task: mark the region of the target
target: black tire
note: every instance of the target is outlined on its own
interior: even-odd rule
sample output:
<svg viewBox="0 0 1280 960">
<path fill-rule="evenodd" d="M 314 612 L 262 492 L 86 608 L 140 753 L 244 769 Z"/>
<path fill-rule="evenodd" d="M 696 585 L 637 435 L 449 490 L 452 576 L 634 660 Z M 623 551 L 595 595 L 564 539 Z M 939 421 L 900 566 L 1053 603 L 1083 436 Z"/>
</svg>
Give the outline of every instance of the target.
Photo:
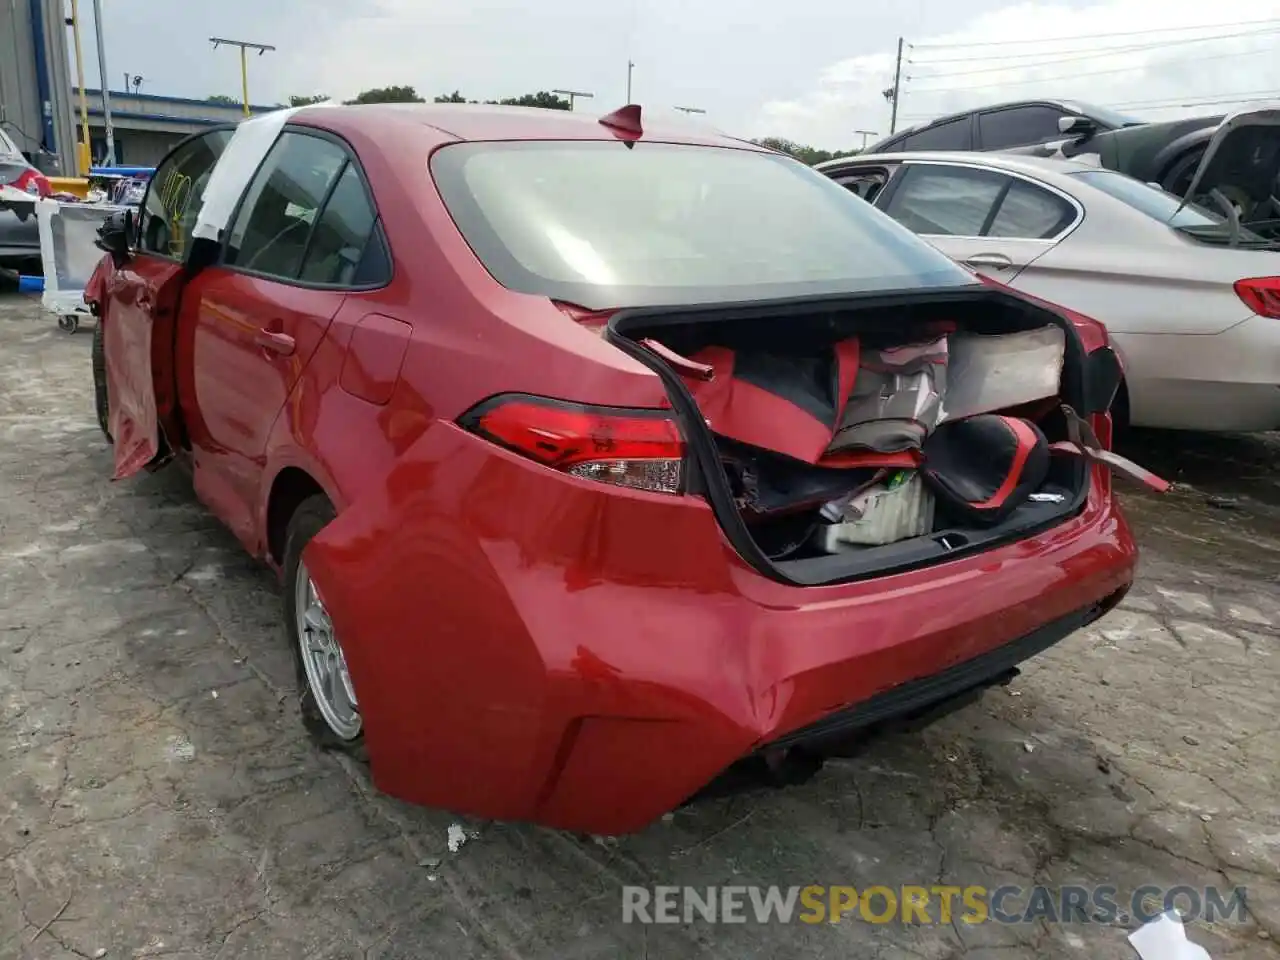
<svg viewBox="0 0 1280 960">
<path fill-rule="evenodd" d="M 94 326 L 91 350 L 95 408 L 98 425 L 109 444 L 113 442 L 109 427 L 109 404 L 104 343 L 104 327 L 100 318 Z"/>
<path fill-rule="evenodd" d="M 1191 179 L 1203 156 L 1203 148 L 1195 148 L 1181 155 L 1170 164 L 1160 177 L 1160 181 L 1165 191 L 1180 197 L 1190 185 Z"/>
<path fill-rule="evenodd" d="M 318 703 L 307 674 L 298 627 L 296 587 L 303 549 L 336 515 L 333 507 L 324 495 L 316 495 L 307 499 L 296 509 L 288 525 L 284 553 L 283 609 L 285 632 L 294 658 L 298 687 L 298 700 L 301 719 L 311 739 L 323 749 L 339 751 L 366 762 L 363 727 L 354 738 L 342 738 L 325 718 Z"/>
</svg>

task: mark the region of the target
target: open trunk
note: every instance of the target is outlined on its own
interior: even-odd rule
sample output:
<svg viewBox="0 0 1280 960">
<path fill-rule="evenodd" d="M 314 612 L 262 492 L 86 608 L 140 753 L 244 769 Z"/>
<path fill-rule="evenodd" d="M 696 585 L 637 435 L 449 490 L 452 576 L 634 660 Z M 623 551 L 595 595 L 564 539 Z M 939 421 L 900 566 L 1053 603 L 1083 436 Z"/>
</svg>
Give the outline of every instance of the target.
<svg viewBox="0 0 1280 960">
<path fill-rule="evenodd" d="M 842 449 L 815 449 L 811 432 L 820 421 L 835 448 L 853 408 L 841 394 L 855 395 L 881 357 L 907 354 L 921 344 L 978 342 L 977 337 L 1002 337 L 1005 342 L 1057 340 L 1056 383 L 1013 407 L 976 409 L 972 364 L 951 365 L 936 388 L 936 421 L 946 424 L 971 413 L 998 412 L 1034 422 L 1048 443 L 1075 441 L 1065 405 L 1085 416 L 1091 411 L 1086 355 L 1073 324 L 1056 313 L 994 288 L 975 285 L 971 288 L 741 306 L 640 309 L 614 314 L 605 336 L 661 375 L 689 446 L 689 490 L 706 496 L 730 542 L 749 563 L 773 579 L 800 585 L 821 585 L 898 572 L 976 552 L 1044 530 L 1080 512 L 1087 496 L 1090 471 L 1086 458 L 1052 455 L 1046 468 L 997 521 L 975 520 L 924 483 L 920 451 L 893 450 L 937 436 L 937 423 L 927 423 L 912 442 L 910 417 L 861 424 L 861 443 Z M 727 416 L 700 386 L 722 375 L 716 357 L 737 357 L 736 377 L 751 382 L 728 402 L 739 405 Z M 865 514 L 852 543 L 842 538 L 857 510 L 855 494 L 869 490 L 882 497 L 888 489 L 902 489 L 895 509 L 868 524 Z M 756 415 L 754 386 L 773 376 L 773 398 L 785 397 L 814 417 Z M 1004 372 L 985 371 L 984 397 L 998 396 L 1001 384 L 1020 380 L 1017 357 L 1004 356 Z M 834 406 L 823 416 L 813 399 L 824 391 Z M 968 410 L 947 409 L 947 397 L 963 396 Z M 733 419 L 732 437 L 715 429 Z M 1044 363 L 1043 349 L 1027 363 Z"/>
</svg>

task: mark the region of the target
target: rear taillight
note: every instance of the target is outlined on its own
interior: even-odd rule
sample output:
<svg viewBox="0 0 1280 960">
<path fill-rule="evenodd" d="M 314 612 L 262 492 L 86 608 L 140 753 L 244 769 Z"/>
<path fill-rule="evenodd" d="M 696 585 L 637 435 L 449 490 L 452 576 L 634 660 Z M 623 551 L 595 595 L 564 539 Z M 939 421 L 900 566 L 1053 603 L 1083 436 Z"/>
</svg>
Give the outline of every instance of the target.
<svg viewBox="0 0 1280 960">
<path fill-rule="evenodd" d="M 1256 314 L 1271 318 L 1280 318 L 1280 277 L 1263 277 L 1259 278 L 1241 279 L 1235 283 L 1234 288 L 1241 300 Z"/>
<path fill-rule="evenodd" d="M 460 425 L 474 433 L 551 468 L 579 477 L 634 489 L 677 494 L 682 490 L 685 445 L 670 410 L 598 407 L 525 395 L 504 395 L 484 402 L 459 419 Z"/>
<path fill-rule="evenodd" d="M 51 192 L 51 186 L 45 176 L 33 168 L 19 168 L 0 171 L 0 185 L 7 185 L 15 189 L 21 190 L 31 195 L 43 197 L 49 196 Z"/>
</svg>

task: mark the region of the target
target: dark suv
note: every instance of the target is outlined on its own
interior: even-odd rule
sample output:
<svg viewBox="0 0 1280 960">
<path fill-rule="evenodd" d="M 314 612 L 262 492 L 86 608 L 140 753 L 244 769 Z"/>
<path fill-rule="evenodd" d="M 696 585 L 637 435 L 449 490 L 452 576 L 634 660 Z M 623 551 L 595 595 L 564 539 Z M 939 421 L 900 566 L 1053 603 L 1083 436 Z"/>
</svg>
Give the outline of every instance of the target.
<svg viewBox="0 0 1280 960">
<path fill-rule="evenodd" d="M 866 153 L 917 151 L 995 151 L 1086 160 L 1159 186 L 1180 197 L 1191 187 L 1191 179 L 1204 154 L 1205 147 L 1224 119 L 1222 114 L 1148 123 L 1098 106 L 1067 100 L 1039 100 L 999 104 L 950 115 L 907 129 L 871 147 Z M 1233 203 L 1246 198 L 1231 196 Z"/>
<path fill-rule="evenodd" d="M 1035 100 L 1000 104 L 950 115 L 912 127 L 874 145 L 865 152 L 876 153 L 929 150 L 948 151 L 996 151 L 1057 141 L 1067 136 L 1060 122 L 1063 118 L 1076 119 L 1069 135 L 1077 136 L 1142 125 L 1143 121 L 1094 105 L 1064 100 Z"/>
</svg>

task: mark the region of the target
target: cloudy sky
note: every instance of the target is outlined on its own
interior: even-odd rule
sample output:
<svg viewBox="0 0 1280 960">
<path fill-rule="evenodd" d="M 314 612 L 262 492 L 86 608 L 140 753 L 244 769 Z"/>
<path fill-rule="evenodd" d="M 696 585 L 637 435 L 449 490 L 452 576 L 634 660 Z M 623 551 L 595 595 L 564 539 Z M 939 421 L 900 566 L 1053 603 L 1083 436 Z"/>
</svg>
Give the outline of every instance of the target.
<svg viewBox="0 0 1280 960">
<path fill-rule="evenodd" d="M 964 0 L 898 0 L 888 3 L 811 0 L 801 6 L 772 0 L 373 0 L 224 0 L 213 3 L 164 4 L 153 0 L 102 0 L 109 78 L 118 90 L 126 72 L 144 77 L 142 92 L 180 96 L 239 95 L 239 58 L 229 49 L 212 50 L 206 38 L 221 36 L 273 44 L 278 51 L 250 60 L 252 101 L 274 103 L 292 94 L 324 93 L 341 99 L 373 86 L 410 84 L 427 98 L 456 89 L 477 100 L 559 87 L 595 92 L 599 109 L 609 109 L 625 101 L 628 61 L 634 61 L 633 100 L 649 107 L 701 107 L 716 126 L 741 136 L 777 135 L 831 149 L 859 145 L 856 129 L 888 134 L 889 108 L 881 92 L 891 83 L 898 36 L 908 41 L 898 128 L 952 110 L 997 100 L 1052 96 L 1096 102 L 1155 119 L 1223 111 L 1244 100 L 1280 96 L 1280 0 L 1238 0 L 1218 6 L 1194 0 Z M 85 33 L 89 86 L 99 85 L 91 32 Z M 93 14 L 89 0 L 80 0 L 87 19 Z M 1228 11 L 1215 26 L 1212 11 Z"/>
</svg>

